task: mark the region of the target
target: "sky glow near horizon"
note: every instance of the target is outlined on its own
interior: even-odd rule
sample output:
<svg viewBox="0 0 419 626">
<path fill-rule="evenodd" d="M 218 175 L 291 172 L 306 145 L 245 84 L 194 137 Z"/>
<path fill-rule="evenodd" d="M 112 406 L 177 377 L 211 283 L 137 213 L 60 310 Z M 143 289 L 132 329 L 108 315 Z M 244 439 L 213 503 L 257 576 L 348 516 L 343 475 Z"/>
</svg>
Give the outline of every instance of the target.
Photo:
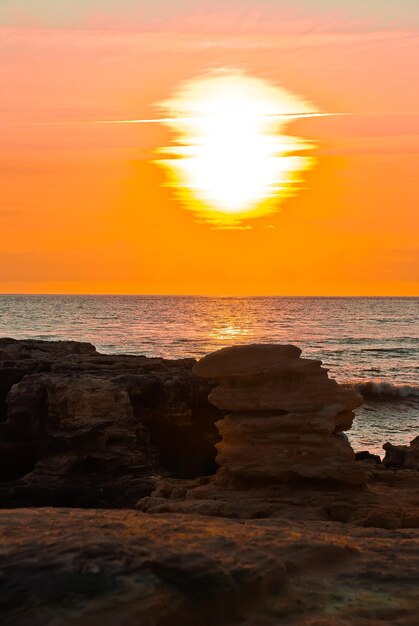
<svg viewBox="0 0 419 626">
<path fill-rule="evenodd" d="M 133 293 L 418 295 L 419 101 L 419 4 L 414 0 L 334 1 L 246 0 L 238 6 L 234 2 L 95 0 L 49 2 L 45 0 L 3 0 L 0 6 L 0 130 L 2 138 L 0 149 L 0 292 Z M 224 88 L 212 92 L 221 109 L 188 122 L 188 106 L 176 99 L 181 85 L 201 85 L 215 71 L 225 67 L 262 85 L 278 87 L 308 103 L 310 117 L 270 121 L 252 109 L 252 97 L 247 97 L 249 108 L 234 116 Z M 172 108 L 156 109 L 155 105 L 172 99 Z M 269 112 L 277 113 L 269 95 Z M 314 117 L 317 110 L 328 115 Z"/>
</svg>

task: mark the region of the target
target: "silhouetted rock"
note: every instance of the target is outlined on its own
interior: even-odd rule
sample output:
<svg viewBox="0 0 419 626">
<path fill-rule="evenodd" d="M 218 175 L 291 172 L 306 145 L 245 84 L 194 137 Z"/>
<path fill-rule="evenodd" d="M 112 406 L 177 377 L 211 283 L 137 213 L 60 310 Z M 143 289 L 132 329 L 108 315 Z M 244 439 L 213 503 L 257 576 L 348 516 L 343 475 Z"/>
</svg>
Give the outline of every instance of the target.
<svg viewBox="0 0 419 626">
<path fill-rule="evenodd" d="M 368 451 L 360 451 L 355 453 L 355 458 L 357 461 L 366 462 L 377 464 L 381 464 L 381 459 L 379 455 L 373 454 Z"/>
<path fill-rule="evenodd" d="M 388 442 L 382 446 L 386 453 L 383 462 L 385 467 L 397 469 L 403 468 L 410 469 L 419 470 L 419 435 L 410 442 L 410 444 L 405 446 L 401 445 L 394 445 Z"/>
<path fill-rule="evenodd" d="M 219 384 L 209 395 L 210 402 L 225 413 L 225 418 L 216 423 L 223 440 L 217 445 L 218 450 L 217 463 L 226 467 L 230 475 L 267 480 L 288 480 L 294 476 L 359 484 L 366 481 L 362 469 L 355 461 L 354 453 L 343 431 L 351 427 L 354 415 L 352 410 L 361 405 L 362 398 L 355 390 L 343 387 L 328 377 L 327 370 L 321 367 L 321 362 L 300 358 L 301 350 L 293 345 L 256 344 L 225 348 L 204 357 L 192 369 L 197 375 L 214 380 Z"/>
</svg>

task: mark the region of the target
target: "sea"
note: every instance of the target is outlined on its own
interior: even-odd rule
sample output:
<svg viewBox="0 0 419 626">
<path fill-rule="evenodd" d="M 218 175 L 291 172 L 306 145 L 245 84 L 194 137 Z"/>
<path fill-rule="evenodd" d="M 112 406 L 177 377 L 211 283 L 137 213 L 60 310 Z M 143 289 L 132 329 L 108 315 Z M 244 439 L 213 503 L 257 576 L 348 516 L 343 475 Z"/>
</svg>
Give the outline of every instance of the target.
<svg viewBox="0 0 419 626">
<path fill-rule="evenodd" d="M 380 297 L 220 297 L 185 296 L 8 295 L 0 295 L 0 335 L 19 339 L 70 340 L 91 342 L 102 353 L 126 353 L 168 358 L 199 357 L 225 346 L 248 343 L 269 343 L 294 344 L 302 348 L 304 357 L 321 359 L 329 374 L 339 382 L 356 386 L 364 396 L 364 404 L 357 412 L 352 430 L 347 433 L 355 450 L 366 450 L 383 456 L 382 445 L 388 441 L 394 444 L 406 444 L 419 434 L 419 298 Z"/>
</svg>

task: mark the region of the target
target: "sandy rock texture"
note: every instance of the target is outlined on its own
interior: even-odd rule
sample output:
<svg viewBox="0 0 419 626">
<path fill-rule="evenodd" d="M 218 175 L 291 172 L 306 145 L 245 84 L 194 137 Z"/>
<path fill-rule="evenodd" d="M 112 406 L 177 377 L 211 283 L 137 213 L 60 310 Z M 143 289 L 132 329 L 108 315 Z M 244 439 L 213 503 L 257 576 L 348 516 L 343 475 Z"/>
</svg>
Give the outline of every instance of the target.
<svg viewBox="0 0 419 626">
<path fill-rule="evenodd" d="M 96 511 L 58 509 L 0 511 L 0 569 L 2 576 L 0 603 L 4 622 L 15 626 L 72 625 L 134 626 L 242 624 L 246 626 L 278 625 L 303 626 L 376 626 L 387 624 L 394 626 L 416 626 L 419 606 L 419 554 L 417 550 L 419 532 L 394 531 L 348 527 L 331 523 L 266 520 L 245 521 L 186 515 L 147 515 L 133 511 Z"/>
<path fill-rule="evenodd" d="M 149 513 L 183 513 L 239 519 L 255 519 L 274 518 L 291 521 L 331 521 L 358 526 L 391 529 L 419 529 L 419 472 L 406 470 L 400 471 L 387 470 L 383 467 L 376 468 L 366 465 L 365 470 L 368 482 L 365 486 L 343 486 L 315 481 L 298 481 L 283 483 L 265 483 L 234 478 L 222 470 L 212 477 L 189 480 L 172 479 L 166 477 L 156 480 L 156 487 L 150 495 L 140 499 L 136 505 L 136 509 Z"/>
<path fill-rule="evenodd" d="M 338 481 L 350 484 L 365 483 L 365 475 L 360 465 L 356 463 L 354 453 L 343 431 L 350 429 L 354 418 L 353 410 L 362 404 L 362 397 L 353 389 L 343 387 L 328 376 L 320 361 L 301 358 L 301 350 L 293 345 L 255 344 L 221 349 L 202 358 L 193 368 L 195 375 L 217 381 L 218 385 L 210 394 L 209 401 L 226 414 L 217 424 L 222 439 L 218 446 L 217 462 L 233 475 L 251 478 L 286 480 L 293 476 Z"/>
</svg>

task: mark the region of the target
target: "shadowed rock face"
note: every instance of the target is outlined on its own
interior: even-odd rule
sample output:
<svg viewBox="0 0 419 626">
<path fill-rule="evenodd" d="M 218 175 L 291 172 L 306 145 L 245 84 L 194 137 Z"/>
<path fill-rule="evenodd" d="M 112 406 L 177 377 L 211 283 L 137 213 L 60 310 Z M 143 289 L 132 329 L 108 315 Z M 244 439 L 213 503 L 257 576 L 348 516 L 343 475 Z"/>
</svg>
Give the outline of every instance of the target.
<svg viewBox="0 0 419 626">
<path fill-rule="evenodd" d="M 153 489 L 153 476 L 169 473 L 183 477 L 201 476 L 215 472 L 215 446 L 218 436 L 214 423 L 221 413 L 206 400 L 212 386 L 192 374 L 193 358 L 174 361 L 139 356 L 98 354 L 93 345 L 70 342 L 20 341 L 3 338 L 0 342 L 0 404 L 2 421 L 0 425 L 0 493 L 3 504 L 41 504 L 83 506 L 121 506 L 133 504 Z"/>
<path fill-rule="evenodd" d="M 293 476 L 326 480 L 335 480 L 350 484 L 359 484 L 365 481 L 364 473 L 355 460 L 353 450 L 342 431 L 350 429 L 354 417 L 353 410 L 361 404 L 362 398 L 356 391 L 343 387 L 328 377 L 327 370 L 321 367 L 321 362 L 300 358 L 301 351 L 298 347 L 265 344 L 240 346 L 222 349 L 203 358 L 192 368 L 196 375 L 215 380 L 219 384 L 209 395 L 210 402 L 226 413 L 224 419 L 216 424 L 223 440 L 218 444 L 218 463 L 226 467 L 230 474 L 249 478 L 286 480 Z"/>
<path fill-rule="evenodd" d="M 383 447 L 386 453 L 383 462 L 384 466 L 388 468 L 401 469 L 408 469 L 419 470 L 419 435 L 410 442 L 410 444 L 405 446 L 401 445 L 397 446 L 387 442 Z"/>
</svg>

